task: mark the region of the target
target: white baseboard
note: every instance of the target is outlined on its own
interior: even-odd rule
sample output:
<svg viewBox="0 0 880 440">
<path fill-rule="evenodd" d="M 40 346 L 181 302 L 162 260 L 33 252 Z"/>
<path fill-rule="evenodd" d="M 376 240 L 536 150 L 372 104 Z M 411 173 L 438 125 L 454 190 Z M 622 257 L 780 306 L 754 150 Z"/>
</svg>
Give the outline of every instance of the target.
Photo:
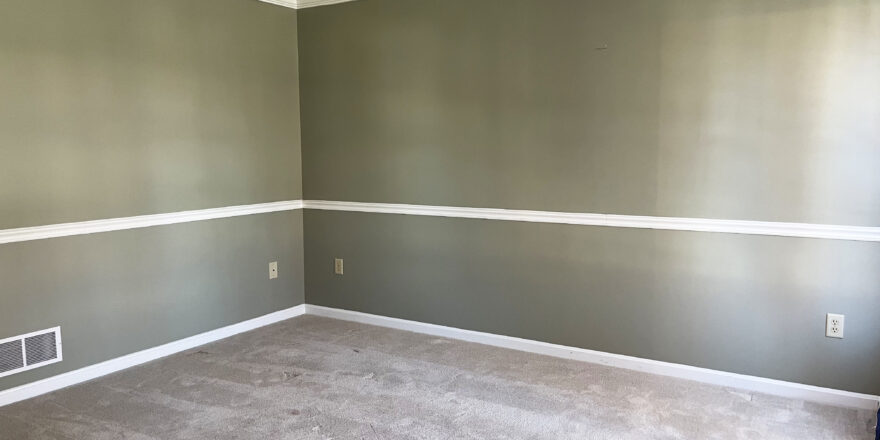
<svg viewBox="0 0 880 440">
<path fill-rule="evenodd" d="M 31 398 L 90 380 L 177 353 L 261 327 L 299 316 L 305 314 L 305 305 L 301 305 L 276 312 L 169 343 L 134 353 L 69 372 L 0 392 L 0 407 Z"/>
<path fill-rule="evenodd" d="M 722 386 L 833 405 L 875 410 L 880 406 L 880 396 L 876 396 L 727 372 L 596 351 L 506 336 L 449 327 L 313 305 L 306 305 L 306 314 L 338 319 L 472 342 L 499 347 L 621 368 Z"/>
<path fill-rule="evenodd" d="M 876 396 L 751 376 L 609 353 L 536 341 L 357 312 L 312 305 L 301 305 L 131 354 L 0 392 L 0 407 L 58 390 L 238 334 L 305 314 L 320 316 L 437 336 L 545 355 L 701 382 L 721 386 L 840 406 L 876 410 L 880 404 L 880 396 Z"/>
</svg>

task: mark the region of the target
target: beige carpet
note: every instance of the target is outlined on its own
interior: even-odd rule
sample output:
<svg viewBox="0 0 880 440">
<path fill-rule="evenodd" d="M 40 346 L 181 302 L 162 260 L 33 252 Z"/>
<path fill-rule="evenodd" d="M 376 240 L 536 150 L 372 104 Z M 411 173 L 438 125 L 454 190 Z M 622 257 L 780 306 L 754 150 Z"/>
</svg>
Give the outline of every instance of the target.
<svg viewBox="0 0 880 440">
<path fill-rule="evenodd" d="M 0 438 L 5 439 L 602 439 L 866 439 L 873 439 L 874 414 L 866 411 L 831 407 L 611 368 L 323 318 L 304 316 L 199 348 L 85 384 L 0 409 Z"/>
</svg>

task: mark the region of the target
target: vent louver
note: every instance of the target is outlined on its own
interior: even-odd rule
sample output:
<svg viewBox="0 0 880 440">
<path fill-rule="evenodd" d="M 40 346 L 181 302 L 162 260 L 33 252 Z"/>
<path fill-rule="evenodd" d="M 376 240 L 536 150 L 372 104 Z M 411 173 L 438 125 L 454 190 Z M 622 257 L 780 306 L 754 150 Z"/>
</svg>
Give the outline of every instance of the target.
<svg viewBox="0 0 880 440">
<path fill-rule="evenodd" d="M 0 377 L 6 376 L 61 361 L 62 357 L 60 326 L 52 329 L 44 330 L 10 338 L 0 340 Z"/>
<path fill-rule="evenodd" d="M 51 332 L 26 338 L 24 338 L 27 357 L 27 364 L 31 365 L 48 361 L 53 360 L 57 358 L 56 341 L 55 333 Z"/>
<path fill-rule="evenodd" d="M 13 341 L 0 344 L 0 374 L 24 367 L 24 361 L 22 347 L 20 341 Z"/>
</svg>

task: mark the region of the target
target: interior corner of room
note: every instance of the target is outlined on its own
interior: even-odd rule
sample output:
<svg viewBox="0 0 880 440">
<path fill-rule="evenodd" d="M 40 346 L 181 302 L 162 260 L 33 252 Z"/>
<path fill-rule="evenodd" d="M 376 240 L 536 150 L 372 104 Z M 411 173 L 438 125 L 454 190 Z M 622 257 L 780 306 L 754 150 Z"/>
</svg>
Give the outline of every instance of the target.
<svg viewBox="0 0 880 440">
<path fill-rule="evenodd" d="M 874 439 L 880 389 L 880 0 L 552 0 L 77 0 L 13 1 L 0 7 L 0 438 L 92 438 L 133 435 L 149 438 L 644 438 Z"/>
</svg>

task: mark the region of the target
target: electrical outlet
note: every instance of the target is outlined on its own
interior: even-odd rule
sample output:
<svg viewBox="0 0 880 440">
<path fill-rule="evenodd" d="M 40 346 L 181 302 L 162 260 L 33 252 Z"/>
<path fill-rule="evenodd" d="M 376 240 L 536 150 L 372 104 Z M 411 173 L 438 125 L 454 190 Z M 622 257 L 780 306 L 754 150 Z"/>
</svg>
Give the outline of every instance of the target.
<svg viewBox="0 0 880 440">
<path fill-rule="evenodd" d="M 340 275 L 344 275 L 343 259 L 337 258 L 335 260 L 334 271 L 335 269 L 335 274 Z"/>
<path fill-rule="evenodd" d="M 838 314 L 832 314 L 828 313 L 826 317 L 826 337 L 844 339 L 844 332 L 845 316 Z"/>
<path fill-rule="evenodd" d="M 269 279 L 274 279 L 278 278 L 278 263 L 276 262 L 271 262 L 269 265 Z"/>
</svg>

